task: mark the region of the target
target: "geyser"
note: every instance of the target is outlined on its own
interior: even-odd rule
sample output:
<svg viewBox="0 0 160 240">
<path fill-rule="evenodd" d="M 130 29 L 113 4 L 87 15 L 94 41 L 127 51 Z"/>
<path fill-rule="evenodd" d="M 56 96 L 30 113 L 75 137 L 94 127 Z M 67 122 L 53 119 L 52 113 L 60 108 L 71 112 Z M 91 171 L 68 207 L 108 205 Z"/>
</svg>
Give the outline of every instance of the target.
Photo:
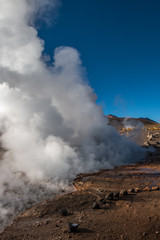
<svg viewBox="0 0 160 240">
<path fill-rule="evenodd" d="M 30 1 L 24 0 L 0 0 L 0 94 L 0 122 L 1 144 L 5 151 L 0 162 L 0 215 L 1 225 L 4 225 L 10 218 L 30 204 L 32 204 L 66 186 L 69 180 L 73 178 L 77 173 L 97 170 L 101 168 L 109 168 L 137 160 L 142 156 L 142 150 L 134 144 L 122 137 L 110 126 L 108 126 L 106 120 L 100 107 L 95 104 L 96 98 L 94 92 L 84 79 L 84 69 L 82 68 L 79 54 L 76 49 L 69 47 L 60 47 L 55 50 L 54 55 L 54 61 L 52 67 L 48 68 L 42 60 L 42 54 L 44 47 L 43 41 L 39 38 L 36 29 L 32 26 L 37 10 L 40 14 L 40 7 L 48 9 L 49 3 L 53 7 L 57 7 L 58 1 L 34 0 Z"/>
</svg>

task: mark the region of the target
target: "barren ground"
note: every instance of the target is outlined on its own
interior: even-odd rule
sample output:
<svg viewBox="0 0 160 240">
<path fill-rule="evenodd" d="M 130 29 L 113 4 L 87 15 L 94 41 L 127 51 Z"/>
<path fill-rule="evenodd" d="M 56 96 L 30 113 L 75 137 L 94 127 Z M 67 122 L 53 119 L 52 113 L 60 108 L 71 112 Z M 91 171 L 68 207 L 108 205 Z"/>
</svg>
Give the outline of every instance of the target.
<svg viewBox="0 0 160 240">
<path fill-rule="evenodd" d="M 90 174 L 82 174 L 78 175 L 74 182 L 73 192 L 62 195 L 49 200 L 44 201 L 29 209 L 16 218 L 10 226 L 6 227 L 0 235 L 0 240 L 23 240 L 21 239 L 38 240 L 55 240 L 59 239 L 63 240 L 67 239 L 84 240 L 84 239 L 91 240 L 122 240 L 139 240 L 144 239 L 149 240 L 160 239 L 160 190 L 153 188 L 160 185 L 160 151 L 158 147 L 156 153 L 147 157 L 145 162 L 132 165 L 118 167 L 112 170 L 102 170 L 96 173 Z M 138 192 L 130 193 L 127 195 L 121 196 L 116 199 L 105 201 L 107 194 L 112 192 L 115 193 L 125 189 L 127 190 L 133 188 Z M 74 233 L 69 231 L 68 226 L 70 222 L 79 224 L 78 230 Z M 67 216 L 62 216 L 59 211 L 65 208 L 68 212 Z M 99 203 L 100 209 L 93 209 L 93 203 Z"/>
</svg>

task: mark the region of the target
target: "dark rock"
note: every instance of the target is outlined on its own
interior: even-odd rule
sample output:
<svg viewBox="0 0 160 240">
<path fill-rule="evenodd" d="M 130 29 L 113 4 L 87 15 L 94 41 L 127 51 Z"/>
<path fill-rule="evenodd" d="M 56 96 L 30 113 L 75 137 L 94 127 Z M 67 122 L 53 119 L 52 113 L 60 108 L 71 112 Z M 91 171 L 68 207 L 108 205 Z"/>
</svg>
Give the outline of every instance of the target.
<svg viewBox="0 0 160 240">
<path fill-rule="evenodd" d="M 58 212 L 63 216 L 67 216 L 68 215 L 68 211 L 66 209 L 62 209 Z"/>
<path fill-rule="evenodd" d="M 102 204 L 106 204 L 107 203 L 105 199 L 104 201 L 103 199 Z"/>
<path fill-rule="evenodd" d="M 108 200 L 113 200 L 114 196 L 114 194 L 112 193 L 110 193 L 106 195 L 105 199 Z"/>
<path fill-rule="evenodd" d="M 128 195 L 128 194 L 127 190 L 123 190 L 121 191 L 120 192 L 120 196 L 124 196 Z"/>
<path fill-rule="evenodd" d="M 110 207 L 110 205 L 106 203 L 104 207 L 104 209 L 109 209 Z"/>
<path fill-rule="evenodd" d="M 76 232 L 78 228 L 79 224 L 75 223 L 68 223 L 68 227 L 70 232 Z"/>
<path fill-rule="evenodd" d="M 120 195 L 120 194 L 121 193 L 117 192 L 115 193 L 114 194 L 114 199 L 118 199 Z"/>
<path fill-rule="evenodd" d="M 79 205 L 81 206 L 85 206 L 88 202 L 89 201 L 82 201 L 82 203 L 81 201 Z"/>
<path fill-rule="evenodd" d="M 105 199 L 104 198 L 100 198 L 99 201 L 100 202 L 104 203 L 102 202 L 105 201 Z"/>
<path fill-rule="evenodd" d="M 154 186 L 156 187 L 152 187 L 151 190 L 154 191 L 159 190 L 159 186 Z"/>
<path fill-rule="evenodd" d="M 141 192 L 141 189 L 139 188 L 135 188 L 135 193 L 137 193 Z"/>
<path fill-rule="evenodd" d="M 100 205 L 99 204 L 95 202 L 94 204 L 93 202 L 92 209 L 100 209 Z"/>
<path fill-rule="evenodd" d="M 128 193 L 135 193 L 135 189 L 134 188 L 130 188 L 128 191 Z"/>
</svg>

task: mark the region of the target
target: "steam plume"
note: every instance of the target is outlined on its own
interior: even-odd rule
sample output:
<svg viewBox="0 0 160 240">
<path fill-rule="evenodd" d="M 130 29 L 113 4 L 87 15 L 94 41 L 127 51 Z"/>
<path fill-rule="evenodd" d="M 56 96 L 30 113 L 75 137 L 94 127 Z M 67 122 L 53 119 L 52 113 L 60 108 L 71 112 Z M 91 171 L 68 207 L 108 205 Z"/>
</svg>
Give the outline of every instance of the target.
<svg viewBox="0 0 160 240">
<path fill-rule="evenodd" d="M 141 150 L 135 145 L 119 135 L 112 127 L 108 126 L 101 109 L 95 103 L 96 97 L 93 91 L 83 78 L 84 74 L 79 54 L 76 49 L 69 47 L 60 47 L 55 49 L 53 66 L 49 70 L 42 60 L 42 53 L 44 48 L 44 44 L 42 40 L 38 38 L 37 30 L 33 26 L 33 21 L 37 12 L 40 12 L 41 7 L 47 8 L 48 4 L 52 4 L 52 7 L 57 8 L 59 1 L 34 0 L 30 1 L 24 0 L 0 0 L 0 94 L 0 121 L 1 143 L 4 150 L 3 157 L 0 163 L 0 209 L 1 213 L 0 218 L 2 224 L 6 223 L 10 217 L 30 204 L 34 203 L 42 198 L 46 195 L 52 194 L 67 185 L 67 181 L 72 178 L 78 173 L 84 171 L 92 171 L 101 168 L 110 168 L 114 166 L 138 160 L 141 154 Z"/>
</svg>

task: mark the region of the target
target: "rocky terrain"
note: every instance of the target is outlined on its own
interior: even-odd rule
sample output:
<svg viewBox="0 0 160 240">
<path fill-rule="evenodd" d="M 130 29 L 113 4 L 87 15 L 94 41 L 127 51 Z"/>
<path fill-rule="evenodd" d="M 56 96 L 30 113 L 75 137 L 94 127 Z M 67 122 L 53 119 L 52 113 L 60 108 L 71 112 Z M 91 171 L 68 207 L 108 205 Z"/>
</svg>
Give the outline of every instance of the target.
<svg viewBox="0 0 160 240">
<path fill-rule="evenodd" d="M 153 121 L 147 119 L 137 120 L 133 119 L 135 122 L 124 124 L 124 119 L 117 119 L 118 123 L 115 124 L 115 115 L 114 122 L 112 117 L 109 118 L 110 123 L 119 130 L 120 134 L 125 135 L 143 146 L 147 149 L 153 149 L 147 153 L 145 161 L 137 164 L 117 167 L 111 170 L 100 170 L 99 172 L 90 174 L 82 174 L 78 175 L 73 184 L 73 191 L 69 193 L 46 200 L 29 209 L 14 219 L 11 225 L 4 228 L 0 235 L 0 240 L 14 240 L 40 239 L 55 240 L 59 239 L 63 240 L 68 239 L 83 240 L 81 239 L 98 240 L 104 239 L 107 240 L 139 240 L 144 239 L 149 240 L 160 239 L 160 157 L 160 125 Z"/>
<path fill-rule="evenodd" d="M 148 118 L 119 118 L 113 115 L 109 115 L 105 117 L 107 117 L 110 125 L 115 127 L 119 132 L 121 135 L 125 135 L 127 137 L 131 140 L 142 146 L 148 147 L 152 146 L 156 148 L 159 148 L 160 146 L 160 124 Z"/>
</svg>

